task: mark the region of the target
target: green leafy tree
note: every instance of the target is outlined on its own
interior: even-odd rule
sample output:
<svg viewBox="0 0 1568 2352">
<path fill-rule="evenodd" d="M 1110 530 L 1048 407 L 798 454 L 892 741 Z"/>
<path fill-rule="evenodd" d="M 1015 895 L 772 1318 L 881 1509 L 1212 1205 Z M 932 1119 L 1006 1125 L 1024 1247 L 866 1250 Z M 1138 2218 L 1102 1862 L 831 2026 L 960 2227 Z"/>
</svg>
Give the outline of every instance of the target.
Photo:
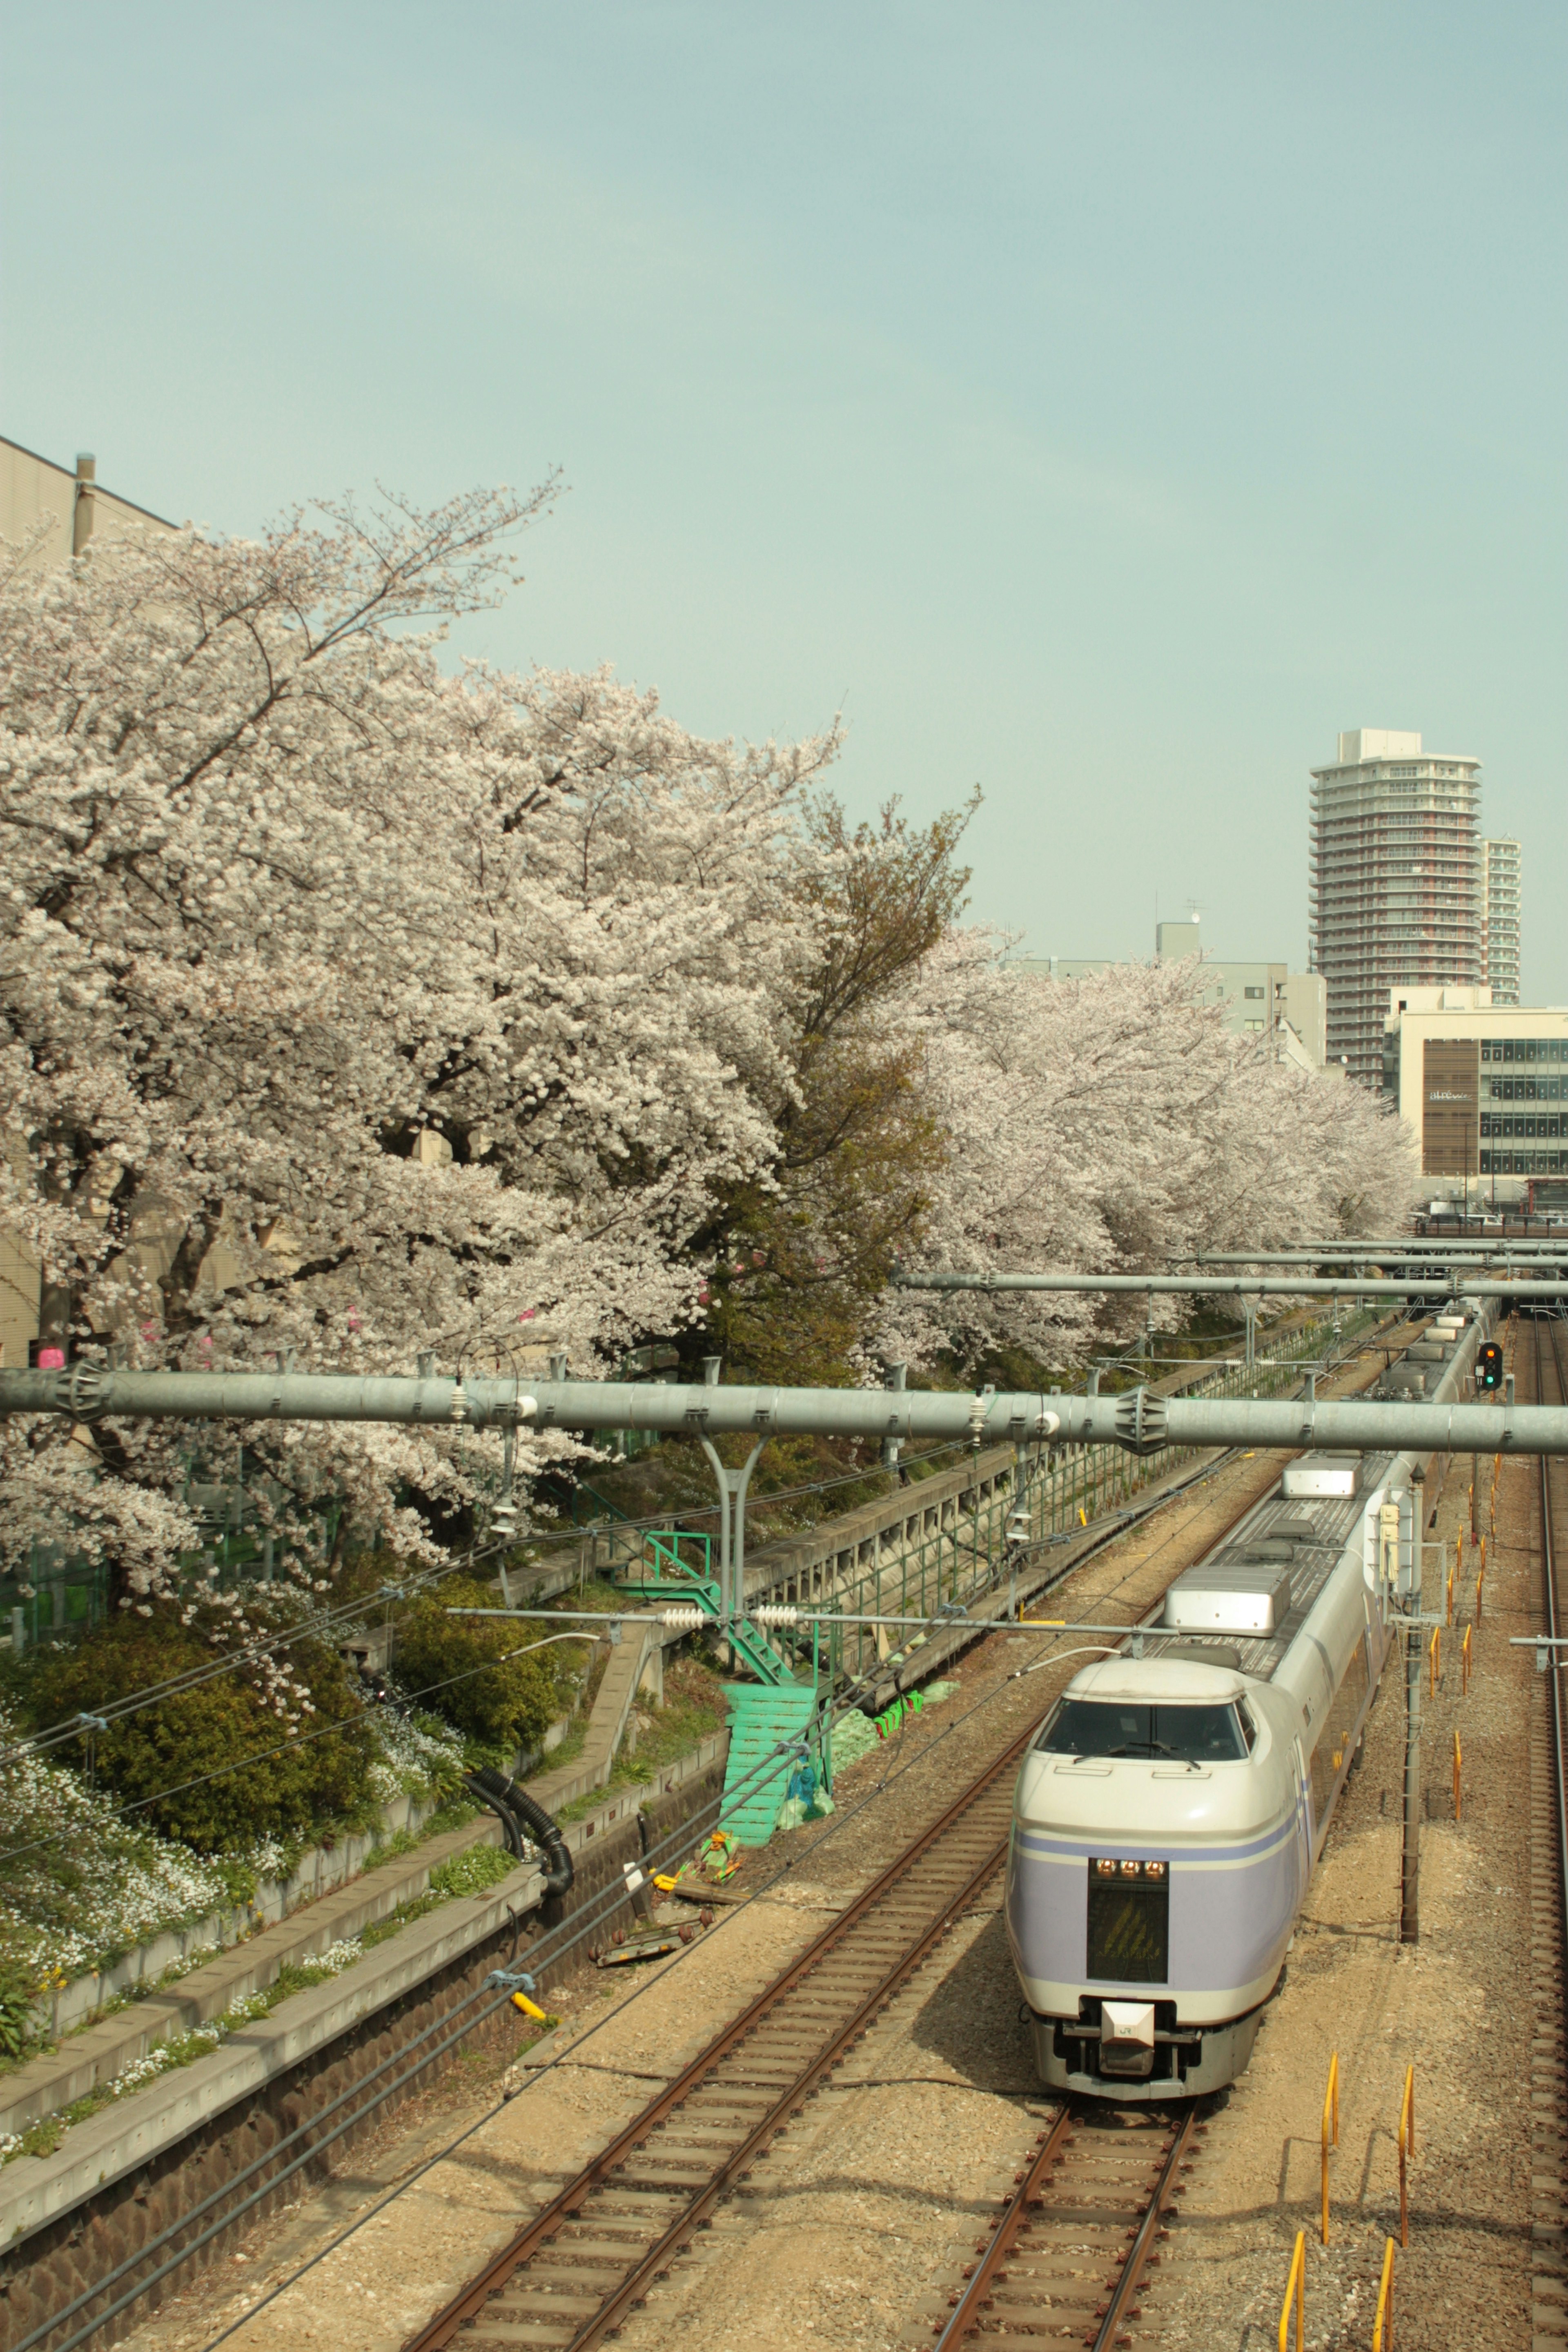
<svg viewBox="0 0 1568 2352">
<path fill-rule="evenodd" d="M 798 899 L 815 945 L 801 974 L 791 1019 L 791 1091 L 771 1108 L 779 1143 L 769 1182 L 739 1185 L 704 1239 L 711 1251 L 710 1331 L 736 1376 L 776 1382 L 842 1381 L 897 1256 L 914 1245 L 933 1184 L 947 1165 L 948 1139 L 922 1100 L 923 1040 L 901 1014 L 900 992 L 962 912 L 970 875 L 956 855 L 977 801 L 916 828 L 889 802 L 876 823 L 851 827 L 837 802 L 820 794 L 805 811 L 808 852 L 802 864 Z"/>
<path fill-rule="evenodd" d="M 268 1834 L 288 1843 L 362 1818 L 369 1803 L 369 1769 L 376 1752 L 357 1681 L 336 1654 L 323 1643 L 307 1639 L 292 1642 L 288 1654 L 297 1692 L 292 1722 L 242 1674 L 229 1673 L 158 1697 L 116 1721 L 94 1739 L 91 1766 L 98 1782 L 146 1824 L 204 1853 L 243 1852 Z M 29 1682 L 28 1711 L 36 1726 L 46 1728 L 80 1714 L 93 1714 L 128 1691 L 147 1689 L 211 1663 L 215 1653 L 197 1625 L 188 1630 L 159 1618 L 131 1616 L 108 1622 L 74 1650 L 41 1653 Z"/>
<path fill-rule="evenodd" d="M 525 1644 L 539 1642 L 543 1631 L 495 1618 L 463 1617 L 453 1613 L 458 1608 L 493 1608 L 495 1592 L 478 1580 L 457 1577 L 445 1580 L 438 1592 L 422 1595 L 395 1615 L 394 1669 L 402 1690 L 422 1706 L 440 1714 L 477 1745 L 505 1757 L 536 1747 L 559 1710 L 557 1648 L 516 1654 Z"/>
</svg>

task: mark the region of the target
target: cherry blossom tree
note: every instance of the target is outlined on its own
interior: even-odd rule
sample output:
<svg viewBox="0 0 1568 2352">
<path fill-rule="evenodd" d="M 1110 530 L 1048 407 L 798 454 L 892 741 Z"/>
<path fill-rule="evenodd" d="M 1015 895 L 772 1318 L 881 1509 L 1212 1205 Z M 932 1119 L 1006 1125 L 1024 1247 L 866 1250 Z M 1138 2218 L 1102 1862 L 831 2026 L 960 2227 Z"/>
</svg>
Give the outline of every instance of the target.
<svg viewBox="0 0 1568 2352">
<path fill-rule="evenodd" d="M 440 667 L 439 628 L 508 583 L 510 534 L 548 504 L 549 488 L 524 500 L 474 495 L 427 516 L 398 505 L 293 519 L 260 542 L 216 542 L 195 532 L 117 542 L 43 574 L 19 555 L 0 590 L 0 1216 L 43 1263 L 45 1339 L 113 1348 L 138 1364 L 412 1370 L 416 1355 L 503 1366 L 542 1330 L 587 1370 L 646 1331 L 691 1318 L 700 1278 L 682 1253 L 720 1186 L 766 1167 L 774 1139 L 763 1104 L 789 1087 L 778 1010 L 808 934 L 795 906 L 792 797 L 832 753 L 832 737 L 791 747 L 700 741 L 609 674 L 516 677 Z M 327 1427 L 199 1433 L 204 1480 L 243 1482 L 294 1573 L 321 1583 L 347 1533 L 431 1558 L 431 1515 L 471 1507 L 494 1465 L 471 1437 Z M 196 1542 L 188 1433 L 108 1424 L 89 1442 L 44 1429 L 5 1433 L 0 1510 L 13 1558 L 39 1534 L 101 1551 L 140 1598 Z"/>
<path fill-rule="evenodd" d="M 1220 1010 L 1199 1001 L 1199 963 L 1116 965 L 1071 983 L 1018 971 L 998 961 L 995 940 L 976 931 L 951 933 L 908 994 L 903 1016 L 924 1038 L 924 1076 L 950 1148 L 945 1173 L 917 1236 L 919 1262 L 961 1271 L 1157 1272 L 1174 1256 L 1389 1229 L 1405 1219 L 1415 1178 L 1409 1132 L 1365 1091 L 1272 1057 L 1268 1041 L 1232 1037 Z M 884 1297 L 879 1342 L 884 1352 L 922 1360 L 949 1347 L 972 1361 L 997 1344 L 1023 1347 L 1049 1365 L 1069 1364 L 1143 1317 L 1144 1302 L 1102 1302 L 1084 1294 L 952 1294 L 936 1300 L 894 1292 Z M 1154 1300 L 1155 1325 L 1171 1328 L 1186 1312 L 1177 1297 Z"/>
</svg>

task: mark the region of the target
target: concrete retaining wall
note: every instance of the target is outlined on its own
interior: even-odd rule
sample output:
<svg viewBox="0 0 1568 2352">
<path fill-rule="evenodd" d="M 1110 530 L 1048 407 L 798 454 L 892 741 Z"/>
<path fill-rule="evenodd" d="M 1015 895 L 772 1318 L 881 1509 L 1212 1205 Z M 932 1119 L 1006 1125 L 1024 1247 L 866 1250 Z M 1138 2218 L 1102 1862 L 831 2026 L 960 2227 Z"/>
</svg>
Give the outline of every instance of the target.
<svg viewBox="0 0 1568 2352">
<path fill-rule="evenodd" d="M 277 2159 L 179 2238 L 181 2246 L 251 2189 L 271 2183 L 299 2149 L 280 2147 L 286 2137 L 410 2044 L 424 2029 L 456 2015 L 489 1970 L 510 1958 L 514 1934 L 505 1910 L 537 1890 L 537 1874 L 526 1869 L 478 1899 L 448 1905 L 379 1948 L 342 1978 L 297 1996 L 205 2059 L 78 2126 L 52 2159 L 20 2159 L 0 2173 L 0 2347 L 13 2347 L 144 2248 L 147 2259 L 125 2283 L 100 2291 L 86 2313 L 50 2337 L 60 2342 L 165 2257 L 151 2245 L 196 2203 L 277 2149 Z M 584 1964 L 583 1947 L 568 1948 L 576 1915 L 621 1879 L 623 1864 L 674 1837 L 670 1858 L 696 1847 L 715 1821 L 724 1770 L 722 1752 L 663 1790 L 616 1801 L 616 1820 L 574 1825 L 578 1878 L 553 1921 L 536 1923 L 519 1954 L 546 1989 Z M 323 2154 L 225 2225 L 193 2260 L 200 2267 L 220 2257 L 271 2208 L 298 2195 L 301 2179 L 324 2178 L 452 2054 L 447 2052 L 426 2062 Z M 519 2013 L 503 2005 L 462 2032 L 462 2049 L 506 2049 L 525 2037 Z M 98 2341 L 113 2342 L 191 2276 L 188 2263 L 99 2331 Z M 603 1927 L 631 1924 L 628 1904 L 606 1909 Z"/>
</svg>

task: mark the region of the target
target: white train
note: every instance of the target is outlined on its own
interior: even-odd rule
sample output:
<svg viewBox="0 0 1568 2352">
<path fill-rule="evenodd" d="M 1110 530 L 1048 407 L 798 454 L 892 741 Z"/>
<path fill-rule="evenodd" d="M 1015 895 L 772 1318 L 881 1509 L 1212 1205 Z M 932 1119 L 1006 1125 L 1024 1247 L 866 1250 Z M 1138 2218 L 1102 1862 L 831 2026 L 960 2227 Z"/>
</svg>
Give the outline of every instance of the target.
<svg viewBox="0 0 1568 2352">
<path fill-rule="evenodd" d="M 1245 2070 L 1394 1636 L 1390 1612 L 1410 1575 L 1414 1457 L 1304 1455 L 1202 1564 L 1180 1576 L 1157 1612 L 1116 1654 L 1081 1670 L 1047 1715 L 1017 1777 L 1008 1869 L 1006 1923 L 1043 2083 L 1053 2089 L 1135 2103 L 1216 2092 Z M 1485 1331 L 1480 1317 L 1466 1328 L 1417 1343 L 1436 1402 L 1458 1394 Z"/>
</svg>

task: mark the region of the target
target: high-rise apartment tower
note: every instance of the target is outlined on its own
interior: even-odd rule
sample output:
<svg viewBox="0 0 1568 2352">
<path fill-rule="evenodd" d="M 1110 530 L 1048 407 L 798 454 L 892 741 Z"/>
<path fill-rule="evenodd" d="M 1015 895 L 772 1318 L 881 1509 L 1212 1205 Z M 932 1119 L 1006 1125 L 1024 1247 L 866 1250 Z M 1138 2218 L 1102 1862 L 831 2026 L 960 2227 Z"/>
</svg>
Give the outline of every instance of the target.
<svg viewBox="0 0 1568 2352">
<path fill-rule="evenodd" d="M 1424 755 L 1419 733 L 1364 729 L 1340 733 L 1336 761 L 1311 772 L 1310 965 L 1325 978 L 1328 1060 L 1345 1064 L 1352 1077 L 1374 1087 L 1382 1084 L 1383 1030 L 1392 991 L 1401 986 L 1475 985 L 1484 982 L 1479 836 L 1479 761 L 1471 757 Z"/>
<path fill-rule="evenodd" d="M 1520 1003 L 1521 848 L 1517 840 L 1500 836 L 1482 841 L 1482 875 L 1484 978 L 1489 985 L 1493 1005 Z"/>
</svg>

